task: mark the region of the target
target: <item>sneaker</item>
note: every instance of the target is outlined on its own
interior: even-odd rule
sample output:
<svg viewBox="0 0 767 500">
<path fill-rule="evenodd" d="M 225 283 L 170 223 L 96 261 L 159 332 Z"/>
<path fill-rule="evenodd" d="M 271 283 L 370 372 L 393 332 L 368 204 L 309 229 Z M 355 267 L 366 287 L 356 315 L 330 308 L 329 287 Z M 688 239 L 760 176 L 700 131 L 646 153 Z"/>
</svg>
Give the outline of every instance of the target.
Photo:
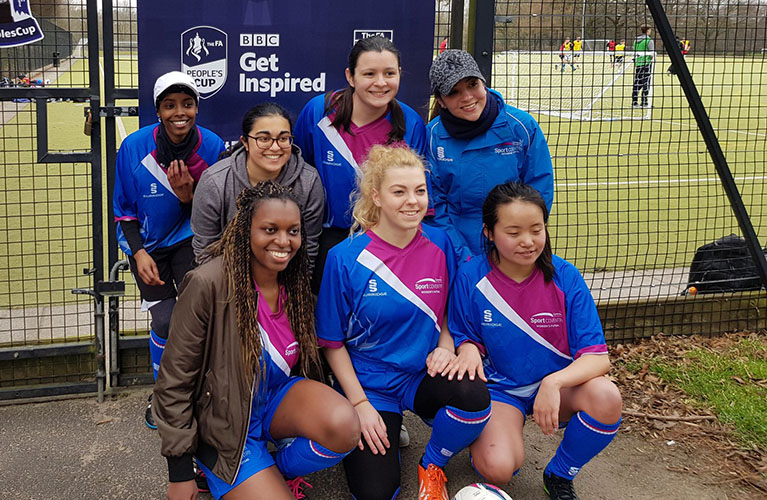
<svg viewBox="0 0 767 500">
<path fill-rule="evenodd" d="M 418 467 L 419 489 L 418 500 L 449 500 L 446 485 L 447 480 L 443 470 L 439 467 L 433 464 L 429 464 L 428 468 L 425 469 L 419 462 Z"/>
<path fill-rule="evenodd" d="M 410 438 L 409 433 L 403 422 L 401 426 L 400 432 L 400 436 L 399 447 L 402 448 L 408 447 L 410 443 Z"/>
<path fill-rule="evenodd" d="M 193 465 L 195 474 L 195 482 L 197 486 L 199 492 L 203 493 L 207 493 L 210 491 L 205 473 L 200 469 L 195 461 L 193 461 Z"/>
<path fill-rule="evenodd" d="M 558 476 L 553 474 L 547 474 L 544 471 L 543 480 L 543 487 L 546 494 L 548 494 L 551 500 L 579 500 L 579 499 L 574 490 L 573 481 Z"/>
<path fill-rule="evenodd" d="M 152 394 L 150 394 L 148 398 L 148 404 L 146 408 L 145 415 L 145 422 L 146 426 L 153 430 L 158 428 L 152 414 Z"/>
<path fill-rule="evenodd" d="M 303 477 L 300 476 L 293 479 L 286 479 L 286 483 L 292 495 L 298 500 L 302 499 L 307 498 L 303 491 L 304 487 L 312 488 L 313 486 L 304 480 Z"/>
</svg>

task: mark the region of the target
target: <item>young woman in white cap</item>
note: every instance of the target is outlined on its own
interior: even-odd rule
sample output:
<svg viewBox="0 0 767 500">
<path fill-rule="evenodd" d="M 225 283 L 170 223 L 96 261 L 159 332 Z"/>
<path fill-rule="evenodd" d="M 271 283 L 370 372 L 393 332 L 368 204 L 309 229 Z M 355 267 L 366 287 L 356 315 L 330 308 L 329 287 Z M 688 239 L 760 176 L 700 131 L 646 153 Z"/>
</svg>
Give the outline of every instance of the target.
<svg viewBox="0 0 767 500">
<path fill-rule="evenodd" d="M 485 80 L 472 56 L 463 50 L 445 50 L 436 58 L 430 69 L 430 83 L 436 102 L 427 128 L 428 148 L 426 154 L 432 176 L 432 193 L 436 224 L 448 231 L 460 262 L 470 257 L 482 255 L 481 233 L 482 227 L 482 204 L 490 189 L 501 183 L 518 180 L 534 186 L 542 195 L 550 211 L 554 188 L 551 156 L 544 134 L 535 119 L 529 114 L 505 103 L 500 93 L 486 87 Z"/>
<path fill-rule="evenodd" d="M 191 270 L 194 264 L 190 218 L 195 185 L 203 171 L 214 162 L 224 148 L 224 142 L 214 133 L 196 125 L 199 95 L 193 79 L 184 73 L 174 71 L 160 76 L 155 83 L 153 95 L 159 123 L 143 127 L 130 135 L 123 141 L 117 156 L 113 206 L 119 246 L 127 256 L 142 299 L 142 310 L 148 310 L 151 316 L 150 352 L 155 379 L 167 338 L 171 314 L 176 301 L 177 288 L 187 271 Z M 151 428 L 156 428 L 152 414 L 150 401 L 145 413 L 145 424 Z"/>
</svg>

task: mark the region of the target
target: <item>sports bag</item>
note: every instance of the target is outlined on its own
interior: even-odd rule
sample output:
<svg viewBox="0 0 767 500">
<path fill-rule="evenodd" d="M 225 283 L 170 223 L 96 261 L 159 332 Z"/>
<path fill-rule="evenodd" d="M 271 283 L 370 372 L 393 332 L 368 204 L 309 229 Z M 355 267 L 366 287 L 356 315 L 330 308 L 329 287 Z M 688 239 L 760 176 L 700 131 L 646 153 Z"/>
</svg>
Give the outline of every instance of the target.
<svg viewBox="0 0 767 500">
<path fill-rule="evenodd" d="M 757 269 L 749 252 L 745 240 L 734 233 L 698 248 L 690 266 L 689 280 L 685 293 L 692 287 L 696 288 L 698 293 L 706 293 L 757 290 L 761 288 L 761 284 Z"/>
</svg>

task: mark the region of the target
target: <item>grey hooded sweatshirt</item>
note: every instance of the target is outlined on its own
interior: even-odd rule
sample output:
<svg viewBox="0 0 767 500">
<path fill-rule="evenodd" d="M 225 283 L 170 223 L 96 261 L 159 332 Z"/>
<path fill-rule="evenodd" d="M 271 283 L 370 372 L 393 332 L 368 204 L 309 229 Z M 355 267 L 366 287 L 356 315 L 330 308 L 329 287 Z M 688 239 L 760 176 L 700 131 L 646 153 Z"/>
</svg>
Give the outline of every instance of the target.
<svg viewBox="0 0 767 500">
<path fill-rule="evenodd" d="M 203 253 L 206 247 L 221 238 L 226 225 L 236 214 L 236 199 L 243 190 L 251 186 L 248 177 L 246 164 L 247 152 L 242 146 L 230 156 L 219 161 L 207 169 L 201 177 L 195 190 L 191 219 L 191 227 L 194 234 L 192 244 L 196 260 L 200 264 L 208 259 Z M 311 270 L 318 252 L 318 242 L 321 231 L 324 212 L 324 190 L 317 170 L 303 160 L 300 150 L 297 146 L 293 146 L 290 158 L 274 181 L 290 188 L 298 199 L 304 220 L 307 240 L 306 244 Z"/>
</svg>

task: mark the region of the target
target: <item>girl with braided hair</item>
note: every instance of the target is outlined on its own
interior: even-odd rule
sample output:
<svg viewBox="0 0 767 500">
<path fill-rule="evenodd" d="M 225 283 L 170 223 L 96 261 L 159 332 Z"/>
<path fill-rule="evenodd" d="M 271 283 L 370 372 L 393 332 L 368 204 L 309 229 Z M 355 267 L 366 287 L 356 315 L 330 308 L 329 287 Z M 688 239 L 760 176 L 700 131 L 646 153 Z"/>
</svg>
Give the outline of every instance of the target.
<svg viewBox="0 0 767 500">
<path fill-rule="evenodd" d="M 300 476 L 334 465 L 342 459 L 360 439 L 359 422 L 352 405 L 329 387 L 304 377 L 320 368 L 313 319 L 313 303 L 310 288 L 304 226 L 297 199 L 288 188 L 267 180 L 243 191 L 238 198 L 236 214 L 217 243 L 207 249 L 211 258 L 186 276 L 171 322 L 170 334 L 154 393 L 154 412 L 169 470 L 168 499 L 194 499 L 197 495 L 192 462 L 193 456 L 207 477 L 211 492 L 216 499 L 260 498 L 279 499 L 303 498 L 299 488 L 304 483 Z M 267 440 L 279 445 L 274 457 L 267 449 Z"/>
</svg>

